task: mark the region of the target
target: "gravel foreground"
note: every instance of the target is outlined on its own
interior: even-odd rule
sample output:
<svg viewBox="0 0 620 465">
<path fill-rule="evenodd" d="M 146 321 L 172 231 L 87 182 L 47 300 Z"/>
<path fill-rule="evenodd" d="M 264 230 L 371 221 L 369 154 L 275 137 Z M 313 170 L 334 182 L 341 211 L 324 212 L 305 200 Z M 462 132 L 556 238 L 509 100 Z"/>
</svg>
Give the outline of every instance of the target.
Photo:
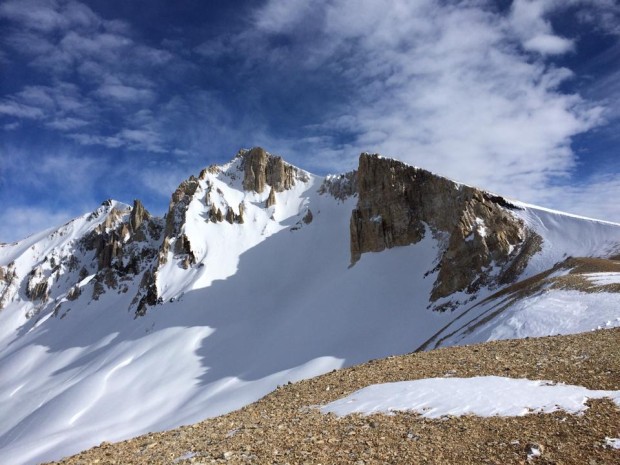
<svg viewBox="0 0 620 465">
<path fill-rule="evenodd" d="M 316 407 L 337 399 L 370 384 L 434 377 L 456 376 L 465 377 L 490 375 L 553 381 L 584 386 L 590 389 L 620 390 L 620 328 L 575 335 L 491 342 L 479 345 L 441 349 L 378 360 L 281 387 L 257 402 L 226 415 L 161 433 L 151 433 L 115 444 L 105 443 L 55 464 L 203 464 L 218 463 L 241 464 L 426 464 L 620 464 L 620 450 L 609 447 L 605 438 L 620 438 L 620 409 L 609 399 L 592 400 L 584 415 L 571 415 L 561 411 L 548 414 L 534 414 L 521 417 L 448 417 L 432 420 L 410 413 L 365 416 L 355 415 L 340 418 L 330 414 L 321 414 Z"/>
</svg>

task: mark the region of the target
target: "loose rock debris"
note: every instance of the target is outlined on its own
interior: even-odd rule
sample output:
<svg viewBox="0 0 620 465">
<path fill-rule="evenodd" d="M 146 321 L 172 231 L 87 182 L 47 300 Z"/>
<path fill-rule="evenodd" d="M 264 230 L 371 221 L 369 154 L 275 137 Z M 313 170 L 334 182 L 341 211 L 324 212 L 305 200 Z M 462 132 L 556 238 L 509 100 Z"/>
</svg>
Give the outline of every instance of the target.
<svg viewBox="0 0 620 465">
<path fill-rule="evenodd" d="M 609 399 L 590 400 L 584 414 L 572 415 L 562 411 L 518 417 L 480 417 L 470 416 L 429 419 L 413 413 L 396 413 L 392 415 L 351 415 L 343 417 L 321 413 L 317 407 L 342 397 L 370 384 L 446 376 L 466 377 L 490 375 L 547 380 L 584 386 L 590 389 L 620 390 L 620 328 L 575 335 L 493 342 L 474 346 L 456 347 L 392 357 L 332 372 L 316 378 L 281 387 L 257 402 L 229 414 L 166 432 L 152 433 L 115 444 L 105 443 L 55 464 L 207 464 L 216 463 L 239 464 L 402 464 L 620 464 L 620 450 L 612 446 L 620 435 L 620 409 Z"/>
</svg>

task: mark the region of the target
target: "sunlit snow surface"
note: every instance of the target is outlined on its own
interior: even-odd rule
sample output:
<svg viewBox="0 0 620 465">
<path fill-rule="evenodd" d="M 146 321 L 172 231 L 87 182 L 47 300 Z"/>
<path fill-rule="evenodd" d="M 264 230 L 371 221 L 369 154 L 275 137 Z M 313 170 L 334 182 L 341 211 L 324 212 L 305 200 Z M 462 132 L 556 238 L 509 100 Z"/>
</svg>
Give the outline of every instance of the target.
<svg viewBox="0 0 620 465">
<path fill-rule="evenodd" d="M 553 290 L 522 298 L 508 306 L 486 322 L 485 317 L 498 309 L 490 305 L 482 306 L 462 321 L 456 321 L 444 330 L 445 338 L 441 342 L 441 346 L 470 344 L 502 339 L 510 339 L 565 334 L 572 334 L 599 329 L 606 329 L 620 327 L 620 293 L 586 293 L 573 290 Z"/>
<path fill-rule="evenodd" d="M 457 416 L 468 415 L 485 416 L 520 416 L 532 413 L 548 413 L 559 410 L 574 414 L 585 411 L 587 399 L 611 398 L 620 407 L 620 391 L 590 390 L 580 386 L 557 384 L 547 381 L 535 381 L 492 376 L 467 378 L 433 378 L 372 385 L 357 391 L 348 396 L 330 403 L 320 408 L 323 413 L 332 413 L 341 416 L 357 413 L 361 414 L 388 413 L 399 411 L 409 411 L 416 412 L 427 418 L 437 418 L 448 415 Z"/>
<path fill-rule="evenodd" d="M 620 284 L 620 273 L 606 272 L 607 273 L 603 272 L 599 273 L 588 273 L 583 275 L 588 279 L 594 284 L 598 286 L 608 285 L 613 284 Z"/>
</svg>

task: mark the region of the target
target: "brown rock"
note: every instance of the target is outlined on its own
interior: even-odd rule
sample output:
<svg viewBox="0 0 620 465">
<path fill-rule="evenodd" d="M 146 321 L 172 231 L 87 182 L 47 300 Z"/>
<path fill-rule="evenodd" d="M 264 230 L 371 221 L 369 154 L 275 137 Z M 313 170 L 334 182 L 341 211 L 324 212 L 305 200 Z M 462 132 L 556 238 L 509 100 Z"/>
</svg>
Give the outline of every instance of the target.
<svg viewBox="0 0 620 465">
<path fill-rule="evenodd" d="M 233 224 L 235 221 L 235 216 L 236 216 L 232 208 L 228 207 L 226 213 L 225 218 L 228 223 Z"/>
<path fill-rule="evenodd" d="M 69 291 L 67 295 L 67 299 L 70 301 L 73 301 L 77 299 L 81 294 L 81 289 L 78 285 L 74 285 Z"/>
<path fill-rule="evenodd" d="M 438 273 L 431 297 L 433 301 L 459 291 L 475 292 L 480 287 L 491 284 L 490 265 L 503 267 L 498 282 L 512 282 L 524 268 L 528 259 L 540 246 L 540 238 L 509 211 L 513 206 L 501 197 L 490 195 L 478 189 L 458 184 L 429 172 L 394 160 L 382 158 L 377 155 L 361 154 L 357 178 L 358 206 L 352 213 L 350 225 L 351 241 L 351 260 L 353 265 L 366 252 L 376 252 L 389 248 L 417 243 L 429 232 L 447 243 L 439 259 L 437 269 Z"/>
<path fill-rule="evenodd" d="M 129 223 L 131 227 L 132 232 L 136 232 L 140 227 L 143 222 L 151 217 L 149 213 L 144 207 L 140 200 L 135 199 L 133 205 Z"/>
<path fill-rule="evenodd" d="M 105 287 L 104 289 L 103 283 L 98 280 L 95 280 L 94 282 L 92 295 L 92 299 L 95 300 L 99 300 L 99 298 L 105 291 Z"/>
<path fill-rule="evenodd" d="M 134 317 L 144 316 L 147 312 L 148 306 L 155 306 L 160 300 L 158 294 L 156 282 L 156 272 L 151 269 L 145 271 L 142 277 L 138 291 L 136 295 L 133 299 L 130 308 L 135 308 Z"/>
<path fill-rule="evenodd" d="M 310 209 L 308 209 L 302 220 L 305 224 L 310 224 L 313 220 L 313 215 Z"/>
<path fill-rule="evenodd" d="M 243 224 L 244 222 L 244 217 L 243 217 L 245 210 L 245 205 L 243 201 L 239 204 L 238 208 L 239 212 L 238 218 L 238 222 L 239 224 Z"/>
<path fill-rule="evenodd" d="M 347 173 L 333 176 L 328 176 L 323 182 L 319 188 L 318 192 L 322 195 L 327 193 L 338 200 L 343 201 L 350 197 L 354 196 L 357 192 L 357 171 L 355 170 Z"/>
<path fill-rule="evenodd" d="M 276 204 L 276 200 L 274 188 L 272 187 L 271 187 L 267 200 L 266 199 L 265 207 L 268 208 Z"/>
<path fill-rule="evenodd" d="M 37 267 L 30 272 L 28 277 L 28 281 L 26 287 L 26 297 L 33 301 L 38 300 L 47 300 L 49 296 L 48 293 L 48 284 L 47 280 L 43 274 L 41 268 Z"/>
<path fill-rule="evenodd" d="M 243 155 L 244 161 L 244 175 L 243 186 L 245 190 L 250 191 L 252 190 L 260 194 L 264 189 L 266 181 L 266 171 L 268 156 L 265 150 L 259 147 L 255 147 Z"/>
<path fill-rule="evenodd" d="M 243 157 L 243 167 L 244 171 L 243 188 L 248 191 L 254 191 L 261 194 L 264 191 L 265 185 L 269 185 L 277 192 L 281 192 L 290 188 L 295 185 L 295 179 L 299 173 L 295 167 L 284 162 L 281 157 L 270 155 L 263 148 L 256 147 L 239 155 Z"/>
<path fill-rule="evenodd" d="M 6 267 L 0 267 L 0 310 L 5 306 L 7 302 L 10 298 L 11 294 L 16 291 L 16 287 L 17 277 L 15 270 L 15 265 L 13 261 Z"/>
<path fill-rule="evenodd" d="M 95 255 L 98 261 L 98 270 L 102 270 L 111 267 L 114 259 L 122 254 L 122 239 L 117 231 L 112 231 L 108 233 L 104 232 L 99 234 L 96 240 L 96 253 Z"/>
</svg>

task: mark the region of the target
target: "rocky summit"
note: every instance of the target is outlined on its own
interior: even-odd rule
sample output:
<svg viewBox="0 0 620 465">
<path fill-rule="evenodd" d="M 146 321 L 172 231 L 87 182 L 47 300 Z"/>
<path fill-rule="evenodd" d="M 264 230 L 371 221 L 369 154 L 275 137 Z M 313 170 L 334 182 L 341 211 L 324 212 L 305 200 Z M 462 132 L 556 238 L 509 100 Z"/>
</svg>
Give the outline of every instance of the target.
<svg viewBox="0 0 620 465">
<path fill-rule="evenodd" d="M 257 147 L 241 151 L 226 164 L 209 166 L 181 183 L 171 196 L 165 217 L 152 216 L 139 199 L 131 205 L 108 199 L 96 209 L 61 226 L 0 247 L 0 418 L 0 456 L 17 465 L 57 459 L 105 441 L 116 441 L 221 415 L 248 405 L 282 385 L 379 358 L 421 350 L 502 339 L 576 333 L 620 325 L 620 225 L 568 215 L 508 199 L 375 154 L 361 154 L 356 171 L 326 176 L 315 175 Z"/>
<path fill-rule="evenodd" d="M 541 237 L 511 212 L 520 208 L 501 197 L 440 177 L 422 169 L 376 155 L 361 154 L 357 176 L 358 203 L 351 215 L 351 261 L 355 264 L 364 252 L 379 252 L 387 248 L 416 244 L 430 233 L 440 245 L 436 279 L 431 296 L 433 302 L 462 290 L 471 295 L 484 286 L 496 287 L 515 281 L 527 265 L 529 258 L 540 249 Z M 461 302 L 452 301 L 449 305 L 454 306 Z"/>
</svg>

